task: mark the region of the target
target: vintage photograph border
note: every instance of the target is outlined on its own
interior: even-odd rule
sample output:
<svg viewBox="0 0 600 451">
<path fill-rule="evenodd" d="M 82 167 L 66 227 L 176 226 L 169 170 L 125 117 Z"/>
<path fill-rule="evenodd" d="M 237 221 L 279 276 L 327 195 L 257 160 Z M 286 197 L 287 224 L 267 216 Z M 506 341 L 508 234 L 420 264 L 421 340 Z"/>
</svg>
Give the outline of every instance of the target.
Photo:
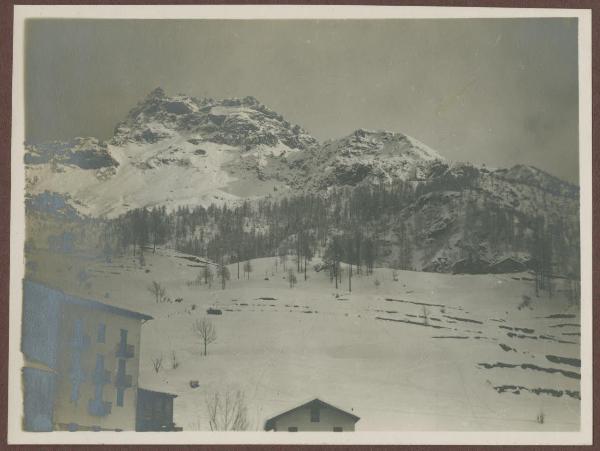
<svg viewBox="0 0 600 451">
<path fill-rule="evenodd" d="M 592 90 L 592 60 L 597 63 L 598 31 L 591 25 L 597 23 L 598 8 L 592 9 L 591 2 L 564 1 L 560 2 L 528 1 L 525 5 L 538 8 L 492 8 L 483 6 L 506 4 L 514 6 L 521 2 L 406 2 L 405 6 L 376 6 L 367 4 L 350 6 L 264 5 L 113 5 L 66 5 L 64 0 L 60 5 L 14 5 L 14 23 L 12 4 L 2 10 L 2 25 L 11 21 L 11 27 L 2 27 L 3 35 L 12 31 L 12 39 L 2 39 L 2 126 L 0 138 L 2 143 L 0 179 L 4 214 L 2 218 L 3 235 L 0 245 L 4 266 L 0 279 L 5 296 L 0 313 L 3 328 L 2 347 L 5 353 L 0 369 L 2 373 L 3 401 L 7 407 L 3 423 L 5 443 L 19 444 L 266 444 L 421 445 L 519 445 L 587 445 L 593 442 L 593 403 L 596 399 L 592 386 L 593 341 L 592 333 L 598 326 L 598 314 L 592 311 L 593 300 L 592 281 L 597 282 L 597 272 L 592 270 L 592 262 L 598 248 L 592 238 L 593 193 L 597 193 L 596 159 L 592 159 L 592 130 L 598 130 L 597 114 L 592 120 L 592 107 L 596 113 L 599 104 L 596 90 Z M 78 432 L 27 433 L 21 430 L 19 414 L 22 397 L 19 377 L 22 360 L 20 349 L 22 280 L 24 273 L 24 168 L 23 157 L 24 127 L 24 20 L 34 17 L 109 18 L 193 18 L 264 19 L 269 18 L 292 19 L 340 19 L 349 18 L 372 19 L 398 18 L 541 17 L 579 17 L 579 134 L 582 281 L 581 408 L 581 430 L 577 432 L 447 432 L 433 431 L 355 432 L 351 434 L 320 433 L 272 434 L 265 432 L 203 432 L 185 431 L 173 434 L 128 432 L 112 433 Z M 465 7 L 438 7 L 433 5 L 461 5 Z M 539 9 L 544 3 L 549 7 L 566 9 Z M 411 3 L 430 6 L 406 6 Z M 592 59 L 592 40 L 595 52 Z M 471 8 L 474 3 L 482 7 Z"/>
</svg>

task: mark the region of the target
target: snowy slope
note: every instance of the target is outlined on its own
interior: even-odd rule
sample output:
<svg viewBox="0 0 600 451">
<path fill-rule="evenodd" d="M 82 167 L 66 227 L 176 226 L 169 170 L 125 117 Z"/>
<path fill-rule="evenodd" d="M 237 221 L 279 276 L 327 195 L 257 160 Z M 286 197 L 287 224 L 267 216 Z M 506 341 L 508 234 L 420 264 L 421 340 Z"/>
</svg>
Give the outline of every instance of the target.
<svg viewBox="0 0 600 451">
<path fill-rule="evenodd" d="M 66 143 L 54 143 L 28 147 L 25 155 L 28 194 L 35 196 L 46 191 L 64 194 L 83 215 L 114 217 L 128 210 L 145 206 L 166 205 L 171 209 L 183 205 L 205 205 L 265 194 L 278 186 L 285 188 L 275 177 L 266 177 L 265 172 L 275 174 L 279 171 L 278 161 L 287 155 L 316 145 L 316 140 L 298 126 L 294 126 L 253 98 L 215 100 L 194 98 L 186 96 L 166 96 L 160 88 L 151 93 L 130 112 L 125 120 L 117 125 L 114 136 L 105 144 L 91 138 L 78 138 Z"/>
<path fill-rule="evenodd" d="M 131 255 L 106 263 L 95 258 L 48 254 L 41 250 L 30 257 L 43 271 L 30 270 L 30 275 L 71 292 L 147 313 L 155 317 L 142 328 L 140 386 L 176 393 L 175 421 L 187 430 L 208 429 L 204 398 L 215 390 L 240 389 L 245 393 L 251 430 L 260 429 L 269 416 L 318 396 L 361 417 L 356 430 L 519 430 L 540 431 L 577 430 L 579 426 L 579 314 L 577 306 L 570 306 L 559 291 L 553 298 L 536 298 L 528 274 L 460 276 L 399 271 L 395 282 L 389 269 L 376 268 L 374 276 L 353 277 L 351 294 L 347 291 L 347 276 L 337 292 L 327 276 L 309 269 L 307 282 L 301 276 L 296 287 L 289 289 L 280 264 L 276 273 L 273 258 L 254 260 L 250 280 L 236 280 L 236 266 L 230 266 L 232 280 L 223 291 L 219 285 L 191 287 L 187 282 L 194 280 L 202 264 L 192 257 L 167 250 L 146 253 L 146 264 L 143 268 Z M 202 357 L 200 342 L 191 325 L 211 307 L 221 308 L 223 315 L 211 317 L 217 329 L 217 340 Z M 184 298 L 181 303 L 156 303 L 146 288 L 154 279 L 164 284 L 171 299 Z M 76 274 L 83 268 L 91 275 L 89 287 L 79 285 Z M 150 359 L 164 356 L 164 368 L 156 374 Z M 524 294 L 531 297 L 531 307 L 520 307 Z M 173 370 L 171 356 L 174 351 L 180 366 Z M 189 380 L 199 380 L 199 388 L 190 388 Z M 541 412 L 546 418 L 542 425 L 535 420 Z"/>
</svg>

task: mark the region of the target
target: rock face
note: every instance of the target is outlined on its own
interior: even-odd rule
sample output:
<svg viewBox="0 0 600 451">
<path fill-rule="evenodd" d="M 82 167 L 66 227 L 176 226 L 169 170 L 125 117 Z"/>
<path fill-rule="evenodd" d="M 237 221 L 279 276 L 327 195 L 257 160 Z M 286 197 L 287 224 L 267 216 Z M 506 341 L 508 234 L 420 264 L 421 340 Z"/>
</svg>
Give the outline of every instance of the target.
<svg viewBox="0 0 600 451">
<path fill-rule="evenodd" d="M 180 95 L 168 97 L 161 88 L 156 88 L 146 98 L 130 111 L 126 119 L 117 125 L 112 143 L 121 145 L 126 142 L 155 143 L 176 133 L 189 135 L 198 142 L 207 141 L 237 147 L 248 151 L 260 145 L 274 147 L 281 144 L 290 149 L 302 150 L 318 145 L 317 141 L 299 126 L 291 124 L 281 116 L 252 97 L 217 100 Z"/>
<path fill-rule="evenodd" d="M 362 183 L 379 184 L 389 183 L 394 180 L 420 180 L 428 178 L 445 159 L 438 153 L 417 140 L 405 134 L 386 131 L 375 131 L 360 129 L 343 138 L 328 143 L 304 156 L 301 165 L 309 179 L 308 187 L 312 189 L 321 189 L 333 186 L 355 186 Z"/>
<path fill-rule="evenodd" d="M 100 142 L 94 138 L 86 138 L 78 137 L 66 142 L 59 142 L 57 141 L 35 146 L 29 146 L 25 155 L 25 163 L 32 165 L 43 164 L 66 165 L 75 166 L 83 170 L 92 169 L 97 169 L 109 167 L 118 166 L 118 164 L 112 157 L 105 143 Z"/>
<path fill-rule="evenodd" d="M 575 198 L 579 197 L 579 190 L 577 186 L 557 178 L 539 169 L 532 166 L 522 165 L 516 165 L 508 169 L 500 169 L 495 172 L 496 176 L 500 177 L 506 180 L 535 187 L 556 195 Z"/>
<path fill-rule="evenodd" d="M 85 215 L 114 217 L 131 209 L 145 206 L 166 205 L 170 208 L 186 205 L 204 205 L 264 195 L 277 189 L 286 191 L 290 173 L 287 156 L 317 147 L 319 143 L 298 125 L 291 124 L 280 115 L 251 97 L 218 100 L 180 95 L 168 96 L 159 87 L 139 102 L 115 128 L 113 136 L 105 143 L 93 138 L 76 138 L 68 142 L 27 146 L 25 155 L 28 194 L 35 195 L 48 191 L 68 197 L 78 211 Z"/>
<path fill-rule="evenodd" d="M 70 141 L 27 146 L 25 155 L 27 190 L 32 206 L 47 205 L 48 196 L 59 197 L 74 211 L 84 215 L 114 217 L 136 208 L 164 205 L 171 210 L 181 206 L 194 206 L 261 198 L 301 195 L 335 196 L 336 191 L 384 187 L 400 182 L 416 196 L 401 208 L 389 204 L 375 223 L 365 225 L 365 233 L 377 239 L 379 263 L 394 267 L 404 253 L 410 252 L 411 268 L 442 272 L 504 271 L 527 268 L 528 254 L 522 243 L 531 241 L 531 235 L 539 224 L 559 225 L 566 240 L 565 246 L 575 250 L 579 245 L 579 188 L 531 166 L 518 165 L 508 169 L 491 170 L 468 163 L 452 162 L 416 139 L 401 133 L 359 129 L 342 138 L 321 144 L 298 125 L 293 125 L 253 97 L 216 100 L 182 95 L 169 96 L 158 87 L 136 105 L 116 127 L 112 138 L 105 143 L 93 138 L 75 138 Z M 412 248 L 409 252 L 398 236 L 409 236 Z"/>
</svg>

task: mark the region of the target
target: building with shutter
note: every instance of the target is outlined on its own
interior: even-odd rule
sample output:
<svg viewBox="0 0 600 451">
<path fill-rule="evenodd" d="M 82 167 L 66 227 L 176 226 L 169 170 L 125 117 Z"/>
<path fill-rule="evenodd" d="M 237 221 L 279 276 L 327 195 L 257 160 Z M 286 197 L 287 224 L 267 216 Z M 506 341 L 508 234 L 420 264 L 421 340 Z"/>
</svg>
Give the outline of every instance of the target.
<svg viewBox="0 0 600 451">
<path fill-rule="evenodd" d="M 142 326 L 151 316 L 99 302 L 70 295 L 36 282 L 25 280 L 24 285 L 22 334 L 21 347 L 25 361 L 22 373 L 24 399 L 23 414 L 23 429 L 28 431 L 77 430 L 96 431 L 108 430 L 115 431 L 136 429 L 140 343 Z M 172 404 L 171 400 L 171 424 L 172 420 Z"/>
</svg>

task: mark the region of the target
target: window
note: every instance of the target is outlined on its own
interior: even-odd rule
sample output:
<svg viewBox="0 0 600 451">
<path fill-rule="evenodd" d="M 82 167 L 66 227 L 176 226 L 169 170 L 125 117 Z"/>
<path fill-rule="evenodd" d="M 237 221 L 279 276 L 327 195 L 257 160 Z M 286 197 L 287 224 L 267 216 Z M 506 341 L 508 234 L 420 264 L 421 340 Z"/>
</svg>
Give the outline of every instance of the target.
<svg viewBox="0 0 600 451">
<path fill-rule="evenodd" d="M 100 343 L 105 343 L 106 337 L 106 325 L 103 323 L 99 323 L 98 327 L 97 336 L 97 342 Z"/>
<path fill-rule="evenodd" d="M 123 329 L 121 329 L 120 332 L 120 339 L 121 343 L 127 343 L 127 330 Z"/>
<path fill-rule="evenodd" d="M 124 389 L 122 388 L 118 388 L 117 391 L 117 398 L 116 400 L 117 406 L 122 407 L 123 407 L 124 403 Z"/>
<path fill-rule="evenodd" d="M 310 416 L 311 418 L 311 422 L 320 422 L 320 407 L 317 405 L 312 405 L 311 408 Z"/>
<path fill-rule="evenodd" d="M 103 386 L 99 384 L 98 383 L 95 387 L 95 398 L 93 398 L 97 401 L 102 402 L 103 388 Z"/>
<path fill-rule="evenodd" d="M 100 375 L 104 370 L 104 355 L 100 354 L 97 354 L 96 357 L 96 370 Z"/>
<path fill-rule="evenodd" d="M 343 428 L 341 427 L 333 427 L 333 432 L 342 432 L 343 430 Z"/>
<path fill-rule="evenodd" d="M 70 398 L 71 402 L 77 403 L 77 402 L 79 398 L 79 388 L 80 384 L 77 380 L 75 383 L 74 381 L 71 387 L 71 391 Z"/>
<path fill-rule="evenodd" d="M 288 432 L 298 432 L 298 428 L 293 426 L 289 427 L 288 428 Z"/>
</svg>

